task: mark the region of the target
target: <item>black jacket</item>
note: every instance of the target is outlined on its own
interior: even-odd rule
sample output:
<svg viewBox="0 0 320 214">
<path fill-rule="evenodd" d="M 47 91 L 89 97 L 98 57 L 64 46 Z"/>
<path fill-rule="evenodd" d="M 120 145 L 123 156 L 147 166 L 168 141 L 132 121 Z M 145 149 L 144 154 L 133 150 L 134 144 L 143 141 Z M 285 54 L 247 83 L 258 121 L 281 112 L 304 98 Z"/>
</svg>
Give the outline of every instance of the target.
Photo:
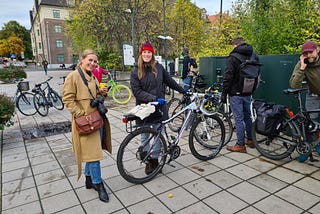
<svg viewBox="0 0 320 214">
<path fill-rule="evenodd" d="M 187 77 L 188 73 L 190 70 L 189 66 L 190 64 L 190 58 L 187 54 L 186 56 L 184 56 L 182 64 L 182 79 L 185 79 Z"/>
<path fill-rule="evenodd" d="M 164 68 L 161 64 L 157 63 L 156 65 L 157 73 L 157 77 L 151 72 L 151 67 L 147 68 L 144 77 L 139 81 L 138 74 L 138 68 L 136 65 L 130 75 L 130 81 L 131 89 L 136 99 L 136 105 L 150 102 L 155 101 L 159 98 L 165 98 L 165 91 L 164 84 L 177 91 L 183 93 L 184 91 L 182 87 L 178 85 L 176 81 L 171 78 L 168 72 L 166 72 Z M 168 106 L 164 105 L 159 108 L 152 114 L 148 117 L 143 120 L 146 122 L 154 122 L 161 121 L 168 118 L 168 112 L 167 107 Z"/>
<path fill-rule="evenodd" d="M 255 54 L 254 58 L 259 62 L 259 58 L 258 58 L 257 54 L 254 53 L 253 48 L 251 45 L 245 43 L 240 45 L 233 49 L 233 50 L 228 57 L 226 63 L 226 68 L 224 74 L 223 85 L 222 94 L 224 95 L 228 94 L 231 96 L 237 95 L 238 96 L 247 96 L 252 94 L 241 94 L 240 91 L 241 89 L 239 85 L 239 78 L 240 76 L 238 68 L 241 63 L 241 61 L 234 56 L 230 55 L 233 53 L 238 53 L 245 57 L 245 59 L 249 60 L 253 52 L 254 56 Z"/>
</svg>

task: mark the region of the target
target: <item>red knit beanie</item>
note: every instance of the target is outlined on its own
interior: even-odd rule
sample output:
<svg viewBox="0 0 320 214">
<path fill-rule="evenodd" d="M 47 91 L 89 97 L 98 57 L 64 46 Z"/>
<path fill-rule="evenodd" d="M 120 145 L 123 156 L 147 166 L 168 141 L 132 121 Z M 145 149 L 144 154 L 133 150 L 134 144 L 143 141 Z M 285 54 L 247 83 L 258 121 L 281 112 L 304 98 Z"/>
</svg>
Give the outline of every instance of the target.
<svg viewBox="0 0 320 214">
<path fill-rule="evenodd" d="M 154 49 L 150 42 L 149 41 L 145 41 L 140 48 L 139 52 L 141 55 L 142 51 L 147 50 L 151 52 L 152 52 L 153 56 L 154 54 Z"/>
</svg>

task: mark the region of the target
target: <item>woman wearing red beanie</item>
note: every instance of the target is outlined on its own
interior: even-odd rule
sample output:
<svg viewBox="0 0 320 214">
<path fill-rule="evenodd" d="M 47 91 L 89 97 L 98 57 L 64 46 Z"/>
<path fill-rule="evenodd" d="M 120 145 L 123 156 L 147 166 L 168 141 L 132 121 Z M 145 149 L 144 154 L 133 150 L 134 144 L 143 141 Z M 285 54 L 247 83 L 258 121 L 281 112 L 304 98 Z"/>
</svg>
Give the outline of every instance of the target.
<svg viewBox="0 0 320 214">
<path fill-rule="evenodd" d="M 184 89 L 179 85 L 170 77 L 169 73 L 165 71 L 164 67 L 155 60 L 154 53 L 154 49 L 150 42 L 146 40 L 141 46 L 139 50 L 140 56 L 139 54 L 138 62 L 131 73 L 130 80 L 131 88 L 134 95 L 136 99 L 136 105 L 156 101 L 160 104 L 156 107 L 156 111 L 147 117 L 143 120 L 137 121 L 137 124 L 141 124 L 146 123 L 156 125 L 154 126 L 160 125 L 161 121 L 168 118 L 168 110 L 165 101 L 165 95 L 164 84 L 177 91 L 183 94 Z M 160 148 L 154 148 L 153 150 L 152 159 L 146 164 L 145 173 L 148 174 L 152 173 L 153 171 L 159 164 L 158 159 Z M 141 135 L 141 141 L 148 138 L 148 136 Z"/>
</svg>

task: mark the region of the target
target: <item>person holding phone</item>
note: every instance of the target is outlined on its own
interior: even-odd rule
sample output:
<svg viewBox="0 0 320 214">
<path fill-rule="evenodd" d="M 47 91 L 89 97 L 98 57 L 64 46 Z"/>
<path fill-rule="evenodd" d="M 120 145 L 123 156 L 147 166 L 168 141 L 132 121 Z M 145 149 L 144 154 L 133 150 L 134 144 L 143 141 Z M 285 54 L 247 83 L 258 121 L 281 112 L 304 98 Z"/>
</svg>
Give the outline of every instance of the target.
<svg viewBox="0 0 320 214">
<path fill-rule="evenodd" d="M 309 91 L 306 95 L 306 101 L 305 106 L 306 110 L 308 110 L 320 108 L 320 70 L 319 49 L 317 43 L 313 41 L 306 41 L 302 46 L 302 54 L 300 58 L 294 69 L 289 81 L 290 87 L 295 88 L 300 88 L 303 81 L 306 81 L 308 85 Z M 318 113 L 314 113 L 309 115 L 313 121 L 319 122 L 319 117 Z"/>
</svg>

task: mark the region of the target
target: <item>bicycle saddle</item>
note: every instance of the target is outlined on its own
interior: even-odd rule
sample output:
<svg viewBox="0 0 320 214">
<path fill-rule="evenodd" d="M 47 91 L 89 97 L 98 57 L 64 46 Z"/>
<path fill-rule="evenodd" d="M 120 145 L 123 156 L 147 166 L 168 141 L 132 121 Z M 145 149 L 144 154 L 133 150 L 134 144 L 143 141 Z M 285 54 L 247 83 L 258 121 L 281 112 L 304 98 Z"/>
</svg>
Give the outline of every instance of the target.
<svg viewBox="0 0 320 214">
<path fill-rule="evenodd" d="M 301 92 L 306 91 L 309 89 L 307 88 L 301 88 L 295 89 L 289 88 L 282 91 L 286 94 L 297 94 Z"/>
</svg>

